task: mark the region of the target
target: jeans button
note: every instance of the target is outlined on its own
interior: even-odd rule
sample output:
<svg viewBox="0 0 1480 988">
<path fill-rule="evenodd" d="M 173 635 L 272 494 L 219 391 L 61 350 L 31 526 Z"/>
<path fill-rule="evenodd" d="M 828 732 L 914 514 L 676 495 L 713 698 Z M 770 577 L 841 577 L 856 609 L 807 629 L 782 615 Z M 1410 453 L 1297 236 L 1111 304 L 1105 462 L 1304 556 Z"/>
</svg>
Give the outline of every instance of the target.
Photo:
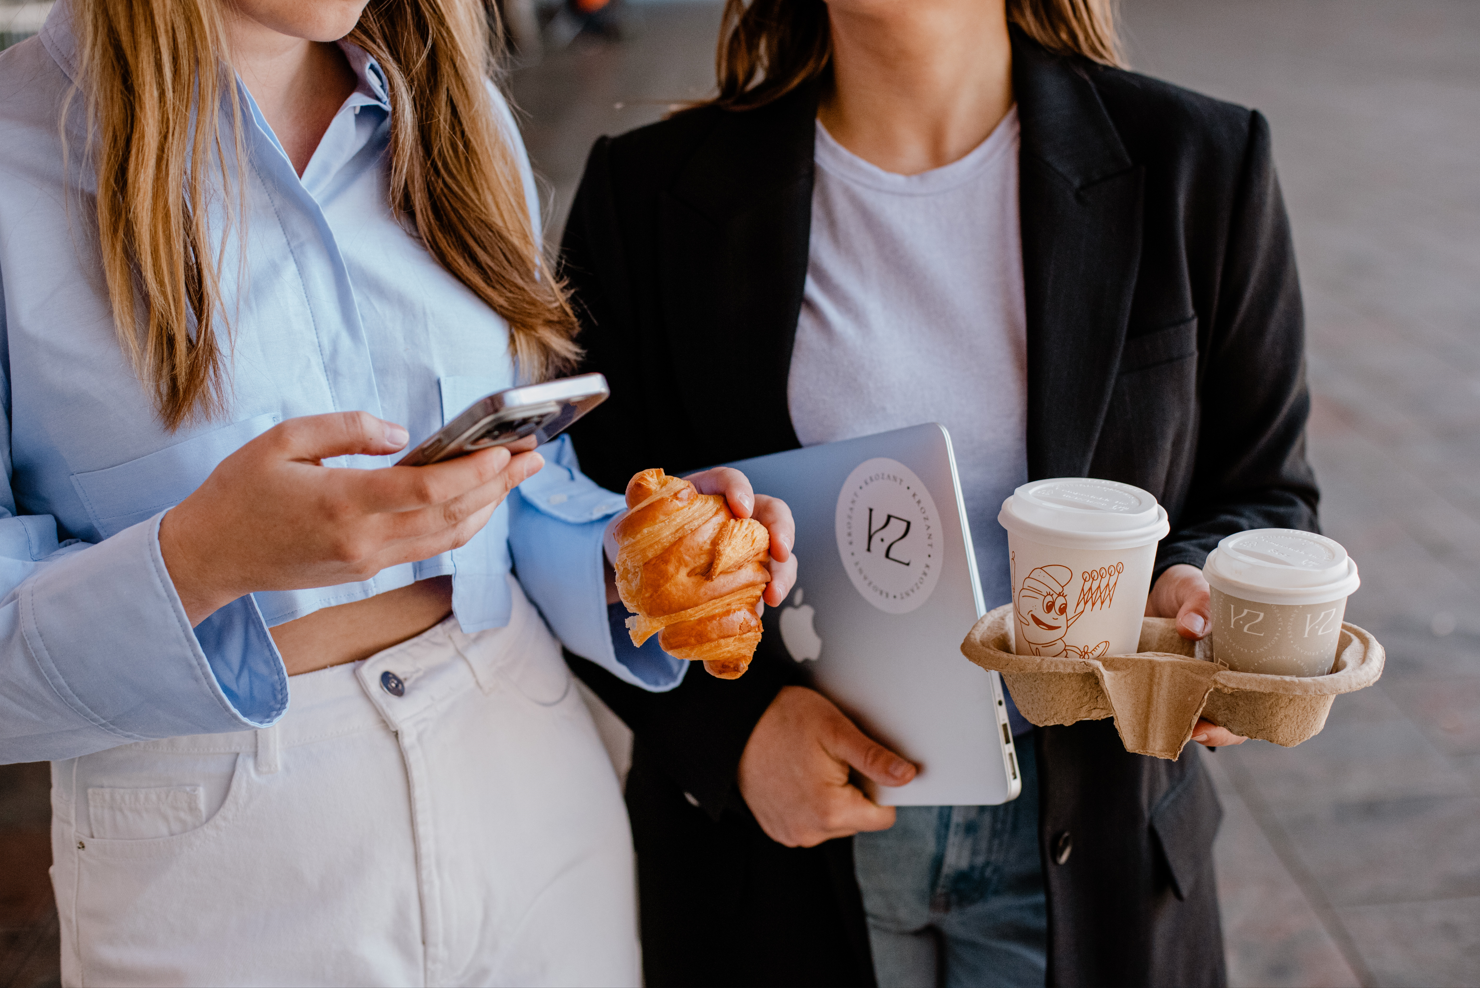
<svg viewBox="0 0 1480 988">
<path fill-rule="evenodd" d="M 405 692 L 405 686 L 403 681 L 395 674 L 389 671 L 384 671 L 380 678 L 380 682 L 383 689 L 389 694 L 396 697 L 402 697 Z"/>
<path fill-rule="evenodd" d="M 1068 861 L 1072 853 L 1073 848 L 1071 832 L 1065 831 L 1060 833 L 1056 836 L 1053 846 L 1053 859 L 1057 864 L 1062 865 Z"/>
</svg>

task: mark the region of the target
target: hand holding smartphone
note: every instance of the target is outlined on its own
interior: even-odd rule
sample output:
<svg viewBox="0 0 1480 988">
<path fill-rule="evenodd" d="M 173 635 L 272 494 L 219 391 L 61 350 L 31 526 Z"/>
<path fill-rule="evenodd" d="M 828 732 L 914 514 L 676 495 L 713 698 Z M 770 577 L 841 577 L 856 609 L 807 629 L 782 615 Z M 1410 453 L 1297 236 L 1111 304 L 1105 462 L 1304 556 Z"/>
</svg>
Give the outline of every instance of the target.
<svg viewBox="0 0 1480 988">
<path fill-rule="evenodd" d="M 538 445 L 552 440 L 577 420 L 608 397 L 609 389 L 603 374 L 593 373 L 498 391 L 475 402 L 440 430 L 405 455 L 396 465 L 403 466 L 424 466 L 492 447 L 512 445 L 532 435 Z"/>
</svg>

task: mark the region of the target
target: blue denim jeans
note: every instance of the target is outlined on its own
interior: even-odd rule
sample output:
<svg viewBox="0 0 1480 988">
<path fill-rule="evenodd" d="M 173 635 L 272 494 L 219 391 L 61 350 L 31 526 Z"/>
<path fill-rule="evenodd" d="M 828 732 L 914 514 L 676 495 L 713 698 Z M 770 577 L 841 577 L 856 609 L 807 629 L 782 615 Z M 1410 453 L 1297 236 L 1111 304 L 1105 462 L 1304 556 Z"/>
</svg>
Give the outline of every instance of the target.
<svg viewBox="0 0 1480 988">
<path fill-rule="evenodd" d="M 1038 787 L 1032 737 L 1026 736 L 1017 747 L 1023 789 L 1018 799 L 998 806 L 900 807 L 893 829 L 855 837 L 855 862 L 869 927 L 874 966 L 880 988 L 982 988 L 1044 985 L 1046 972 L 1046 900 L 1037 839 Z"/>
</svg>

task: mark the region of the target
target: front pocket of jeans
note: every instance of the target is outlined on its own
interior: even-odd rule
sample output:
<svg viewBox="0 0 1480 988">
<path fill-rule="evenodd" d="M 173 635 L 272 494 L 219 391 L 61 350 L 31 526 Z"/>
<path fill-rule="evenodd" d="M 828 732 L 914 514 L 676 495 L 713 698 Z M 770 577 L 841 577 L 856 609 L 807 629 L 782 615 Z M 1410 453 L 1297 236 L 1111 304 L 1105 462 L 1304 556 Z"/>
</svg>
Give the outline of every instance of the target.
<svg viewBox="0 0 1480 988">
<path fill-rule="evenodd" d="M 547 707 L 557 705 L 572 692 L 572 677 L 556 641 L 544 627 L 538 615 L 532 612 L 524 617 L 530 623 L 523 628 L 516 644 L 511 647 L 507 656 L 498 667 L 498 675 L 514 686 L 520 694 L 535 704 Z"/>
<path fill-rule="evenodd" d="M 72 843 L 57 852 L 70 858 L 75 876 L 75 894 L 62 921 L 71 924 L 81 984 L 154 984 L 171 982 L 170 970 L 207 969 L 214 959 L 203 959 L 200 953 L 229 932 L 232 908 L 259 861 L 240 847 L 252 840 L 252 798 L 260 784 L 253 769 L 253 753 L 236 753 L 227 796 L 217 812 L 211 813 L 207 794 L 204 823 L 183 833 L 133 839 L 76 835 Z M 160 786 L 161 790 L 192 788 L 190 775 L 179 773 L 180 785 Z M 162 821 L 154 816 L 147 821 L 157 829 Z M 200 983 L 175 977 L 177 983 Z"/>
<path fill-rule="evenodd" d="M 203 826 L 205 822 L 204 789 L 199 785 L 143 788 L 88 788 L 87 795 L 90 828 L 94 838 L 129 840 L 141 840 L 182 835 Z"/>
<path fill-rule="evenodd" d="M 119 787 L 89 787 L 87 809 L 89 819 L 95 827 L 100 820 L 114 832 L 107 834 L 94 830 L 92 836 L 78 834 L 87 858 L 139 858 L 170 857 L 209 842 L 228 829 L 250 796 L 253 780 L 252 755 L 238 753 L 236 757 L 225 799 L 214 813 L 203 804 L 198 825 L 174 833 L 169 830 L 185 825 L 187 814 L 177 813 L 167 820 L 163 814 L 142 806 L 142 798 L 123 795 L 111 795 L 103 798 L 107 803 L 134 802 L 128 817 L 110 805 L 103 807 L 101 815 L 94 811 L 91 794 L 98 791 L 124 795 L 131 790 Z M 155 792 L 201 789 L 188 781 L 178 785 L 152 787 Z"/>
</svg>

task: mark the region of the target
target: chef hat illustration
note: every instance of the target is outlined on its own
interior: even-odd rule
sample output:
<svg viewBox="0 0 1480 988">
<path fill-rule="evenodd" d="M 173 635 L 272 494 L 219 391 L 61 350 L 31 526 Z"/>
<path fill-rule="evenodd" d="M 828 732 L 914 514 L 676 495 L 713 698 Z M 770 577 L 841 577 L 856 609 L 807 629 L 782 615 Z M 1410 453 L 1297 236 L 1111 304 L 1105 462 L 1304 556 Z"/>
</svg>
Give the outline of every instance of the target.
<svg viewBox="0 0 1480 988">
<path fill-rule="evenodd" d="M 1047 597 L 1066 592 L 1069 583 L 1073 578 L 1073 570 L 1067 566 L 1055 564 L 1037 567 L 1024 579 L 1022 591 L 1041 597 Z"/>
</svg>

